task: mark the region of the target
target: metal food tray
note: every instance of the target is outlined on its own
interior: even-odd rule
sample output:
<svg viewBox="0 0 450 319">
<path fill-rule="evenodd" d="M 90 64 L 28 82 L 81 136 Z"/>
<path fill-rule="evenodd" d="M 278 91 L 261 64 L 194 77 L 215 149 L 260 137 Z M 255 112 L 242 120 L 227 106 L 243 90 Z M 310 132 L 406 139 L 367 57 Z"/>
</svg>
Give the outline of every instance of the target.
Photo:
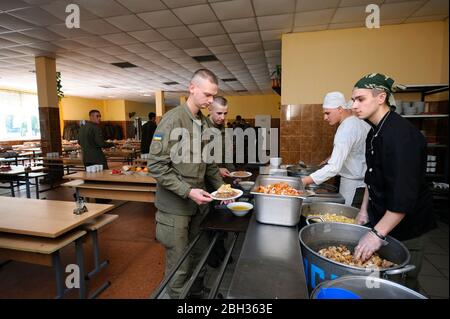
<svg viewBox="0 0 450 319">
<path fill-rule="evenodd" d="M 290 186 L 298 190 L 305 190 L 300 177 L 272 176 L 259 175 L 251 192 L 255 197 L 255 203 L 254 210 L 256 214 L 256 220 L 261 223 L 286 226 L 294 226 L 298 224 L 300 220 L 302 203 L 305 196 L 291 196 L 287 195 L 265 194 L 256 191 L 259 187 L 277 183 L 284 182 Z"/>
</svg>

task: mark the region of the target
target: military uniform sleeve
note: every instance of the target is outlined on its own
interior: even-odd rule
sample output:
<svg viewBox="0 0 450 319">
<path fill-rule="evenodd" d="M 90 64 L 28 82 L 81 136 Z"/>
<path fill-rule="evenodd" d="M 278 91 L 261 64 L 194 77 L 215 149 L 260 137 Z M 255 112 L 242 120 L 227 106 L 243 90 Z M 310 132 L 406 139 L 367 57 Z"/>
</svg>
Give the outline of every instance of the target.
<svg viewBox="0 0 450 319">
<path fill-rule="evenodd" d="M 99 126 L 94 129 L 94 138 L 95 144 L 99 147 L 104 148 L 111 147 L 115 144 L 105 142 L 102 132 Z"/>
<path fill-rule="evenodd" d="M 219 167 L 214 163 L 210 163 L 212 164 L 207 164 L 206 168 L 205 179 L 216 189 L 217 189 L 223 184 L 224 184 L 223 178 L 221 176 L 219 171 Z"/>
<path fill-rule="evenodd" d="M 157 181 L 159 185 L 183 198 L 187 198 L 192 187 L 192 186 L 179 176 L 172 167 L 171 163 L 170 152 L 172 144 L 170 140 L 170 134 L 173 124 L 163 118 L 161 122 L 156 128 L 150 147 L 148 166 L 151 174 Z"/>
</svg>

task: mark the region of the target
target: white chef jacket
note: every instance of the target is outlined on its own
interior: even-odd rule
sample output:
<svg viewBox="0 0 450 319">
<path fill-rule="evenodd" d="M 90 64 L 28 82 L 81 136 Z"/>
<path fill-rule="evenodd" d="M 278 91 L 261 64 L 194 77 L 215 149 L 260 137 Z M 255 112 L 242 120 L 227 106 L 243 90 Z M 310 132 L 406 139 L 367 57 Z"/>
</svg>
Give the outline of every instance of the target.
<svg viewBox="0 0 450 319">
<path fill-rule="evenodd" d="M 371 127 L 365 122 L 352 115 L 343 120 L 339 126 L 334 137 L 333 150 L 330 158 L 325 166 L 310 175 L 315 184 L 320 184 L 329 179 L 339 174 L 343 179 L 358 180 L 363 181 L 366 169 L 365 152 L 365 144 L 367 135 Z"/>
</svg>

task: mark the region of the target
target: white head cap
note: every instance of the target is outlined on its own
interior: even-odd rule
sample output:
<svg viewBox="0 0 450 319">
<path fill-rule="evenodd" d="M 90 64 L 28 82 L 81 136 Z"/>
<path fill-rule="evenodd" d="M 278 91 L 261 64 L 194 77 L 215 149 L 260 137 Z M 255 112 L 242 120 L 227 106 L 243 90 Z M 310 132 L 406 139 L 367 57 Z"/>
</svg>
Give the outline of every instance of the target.
<svg viewBox="0 0 450 319">
<path fill-rule="evenodd" d="M 335 109 L 339 107 L 346 108 L 347 108 L 347 103 L 344 96 L 341 92 L 330 92 L 326 94 L 326 95 L 323 102 L 323 108 L 331 109 Z"/>
</svg>

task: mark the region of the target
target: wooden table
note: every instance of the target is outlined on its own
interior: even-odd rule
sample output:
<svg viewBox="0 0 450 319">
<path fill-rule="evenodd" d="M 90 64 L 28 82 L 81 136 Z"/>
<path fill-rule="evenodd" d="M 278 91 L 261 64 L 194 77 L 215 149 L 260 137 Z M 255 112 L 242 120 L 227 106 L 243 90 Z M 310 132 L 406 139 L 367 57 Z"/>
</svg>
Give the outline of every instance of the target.
<svg viewBox="0 0 450 319">
<path fill-rule="evenodd" d="M 80 215 L 75 215 L 73 211 L 76 205 L 72 202 L 12 198 L 5 197 L 0 199 L 0 258 L 10 259 L 54 267 L 56 276 L 57 298 L 62 298 L 67 290 L 64 286 L 64 272 L 60 257 L 60 250 L 75 241 L 76 261 L 79 271 L 79 292 L 80 298 L 86 298 L 86 287 L 84 266 L 83 241 L 86 231 L 75 228 L 101 215 L 114 208 L 114 205 L 96 204 L 87 204 L 88 211 Z"/>
<path fill-rule="evenodd" d="M 11 165 L 11 170 L 9 171 L 2 171 L 0 172 L 0 176 L 2 176 L 7 177 L 11 182 L 11 178 L 17 178 L 19 174 L 20 175 L 23 174 L 25 179 L 26 191 L 27 198 L 31 198 L 30 185 L 28 173 L 33 172 L 41 171 L 45 168 L 42 166 L 29 166 L 30 170 L 25 170 L 25 166 L 21 165 Z"/>
<path fill-rule="evenodd" d="M 103 152 L 107 158 L 108 160 L 112 160 L 114 158 L 120 158 L 122 162 L 126 162 L 130 164 L 132 163 L 134 158 L 136 158 L 139 152 L 138 150 L 122 149 L 117 149 L 113 150 L 109 149 L 110 150 L 103 150 Z"/>
<path fill-rule="evenodd" d="M 84 196 L 94 198 L 99 198 L 145 202 L 154 202 L 156 189 L 156 180 L 149 176 L 142 176 L 137 174 L 127 175 L 112 175 L 110 170 L 106 170 L 94 173 L 80 172 L 64 176 L 64 179 L 68 179 L 72 181 L 61 185 L 75 188 L 77 198 L 80 196 Z"/>
<path fill-rule="evenodd" d="M 67 174 L 70 174 L 70 169 L 71 167 L 75 168 L 76 167 L 82 167 L 83 171 L 84 169 L 84 165 L 82 157 L 73 157 L 73 158 L 65 156 L 60 156 L 58 157 L 40 157 L 36 158 L 39 159 L 43 160 L 43 165 L 46 166 L 62 166 L 62 167 L 67 169 Z"/>
<path fill-rule="evenodd" d="M 43 200 L 3 197 L 0 200 L 0 232 L 55 238 L 112 209 L 113 205 L 87 203 L 88 212 L 78 215 L 73 214 L 75 206 L 74 202 L 48 200 Z"/>
</svg>

